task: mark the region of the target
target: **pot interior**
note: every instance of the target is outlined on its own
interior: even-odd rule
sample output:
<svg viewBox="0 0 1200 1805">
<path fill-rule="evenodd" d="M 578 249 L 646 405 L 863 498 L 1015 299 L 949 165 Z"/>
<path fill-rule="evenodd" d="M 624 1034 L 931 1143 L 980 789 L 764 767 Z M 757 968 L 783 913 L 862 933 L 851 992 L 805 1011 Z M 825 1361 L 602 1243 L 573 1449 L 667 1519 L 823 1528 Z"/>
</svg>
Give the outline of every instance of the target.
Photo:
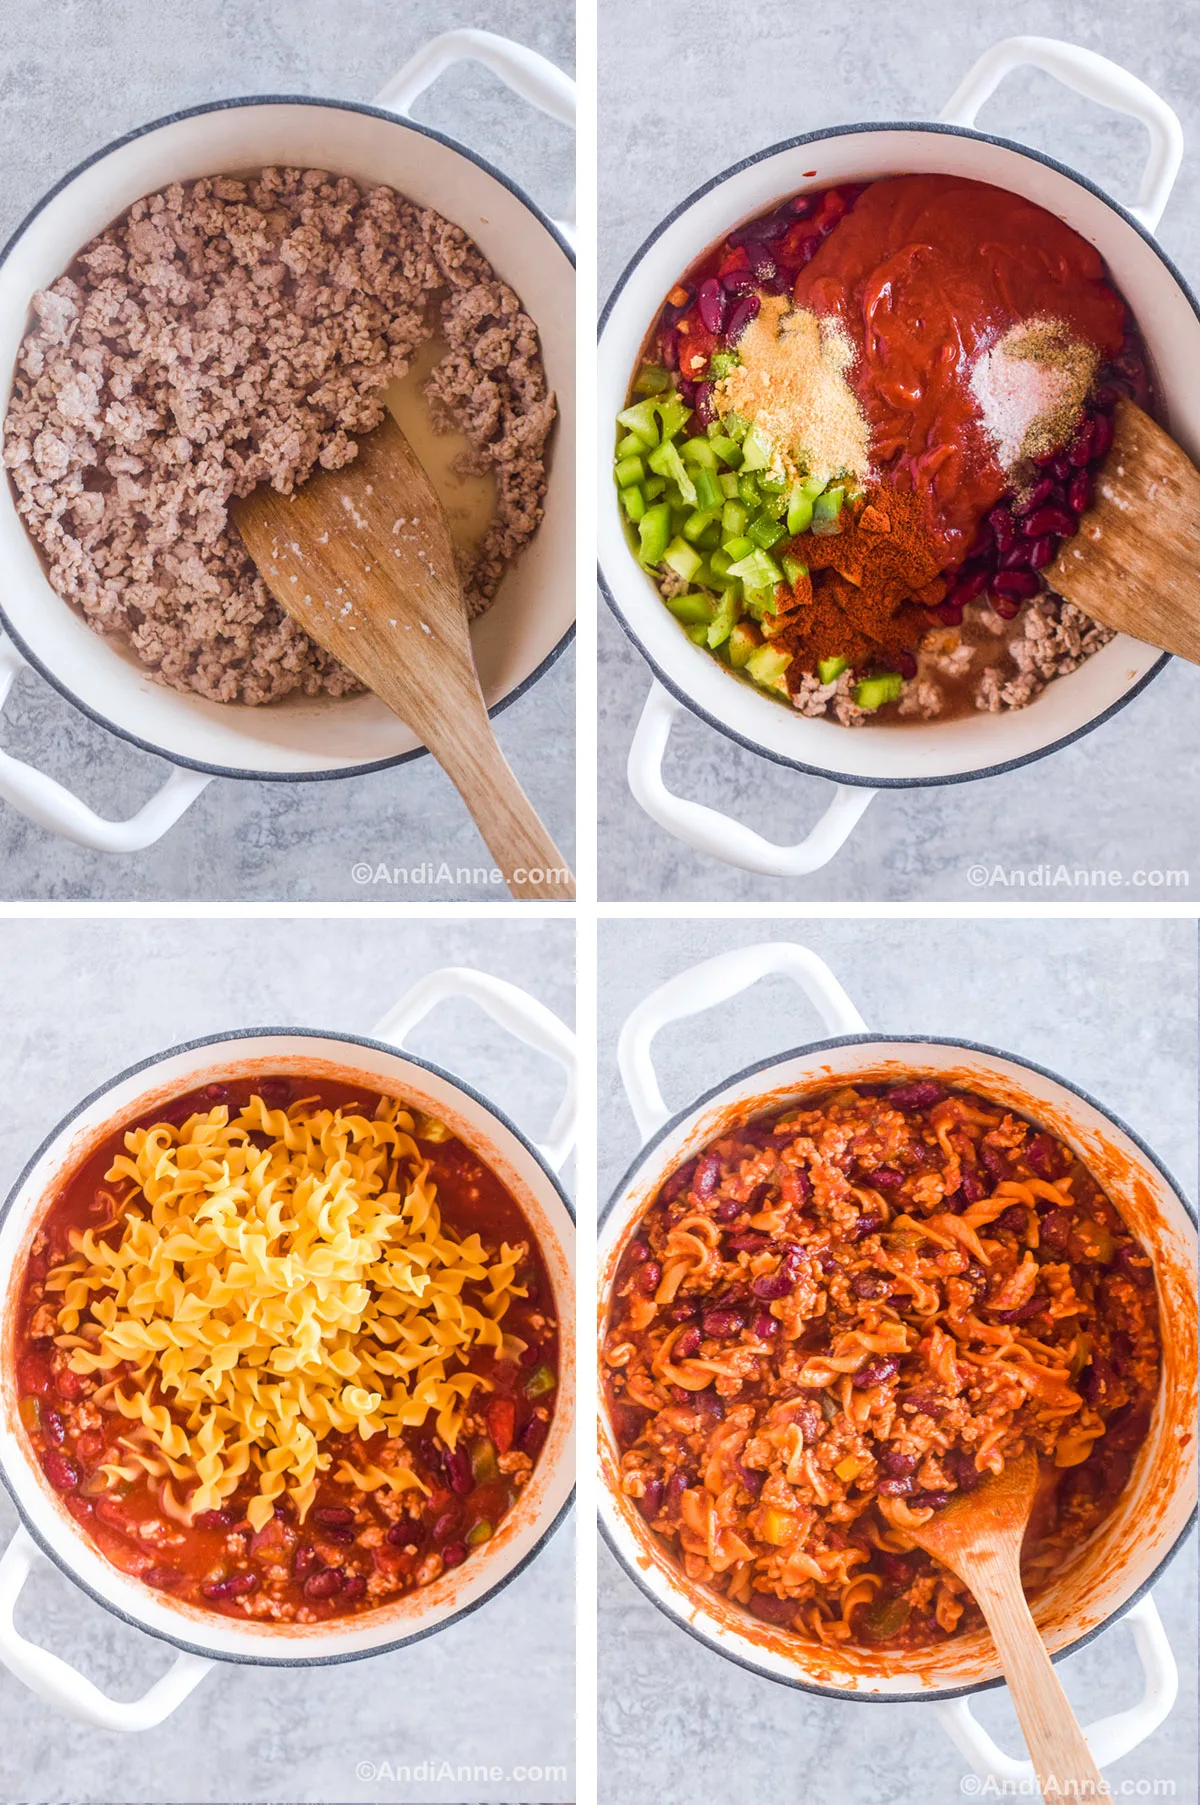
<svg viewBox="0 0 1200 1805">
<path fill-rule="evenodd" d="M 778 759 L 851 781 L 909 785 L 984 774 L 1027 761 L 1086 730 L 1140 687 L 1163 660 L 1158 651 L 1120 635 L 1068 675 L 1054 679 L 1026 708 L 940 723 L 877 724 L 857 731 L 801 716 L 733 675 L 688 640 L 628 548 L 610 475 L 612 421 L 623 404 L 641 344 L 668 291 L 703 251 L 737 224 L 794 192 L 900 174 L 951 173 L 1017 191 L 1062 219 L 1097 247 L 1138 321 L 1164 402 L 1164 423 L 1191 457 L 1200 454 L 1200 330 L 1193 301 L 1153 244 L 1104 196 L 1033 154 L 956 128 L 853 127 L 765 153 L 696 194 L 639 251 L 612 300 L 599 347 L 599 473 L 598 526 L 601 564 L 610 596 L 628 630 L 671 689 L 718 727 Z"/>
<path fill-rule="evenodd" d="M 169 183 L 217 173 L 240 174 L 273 163 L 326 169 L 370 185 L 385 183 L 462 226 L 513 288 L 538 325 L 549 384 L 556 394 L 559 416 L 550 444 L 545 517 L 528 548 L 509 570 L 491 608 L 472 629 L 476 657 L 489 706 L 512 694 L 551 656 L 573 624 L 574 494 L 574 281 L 571 260 L 523 199 L 463 152 L 395 118 L 340 105 L 298 102 L 225 103 L 160 124 L 96 157 L 66 180 L 17 234 L 0 269 L 0 358 L 5 404 L 20 343 L 31 319 L 30 296 L 59 277 L 80 249 L 137 199 Z M 101 638 L 48 586 L 39 552 L 20 521 L 6 477 L 0 481 L 0 556 L 8 573 L 3 615 L 26 649 L 71 698 L 114 729 L 168 755 L 237 775 L 304 775 L 396 760 L 420 747 L 415 735 L 374 696 L 307 698 L 295 695 L 265 707 L 215 703 L 159 685 L 119 640 Z"/>
<path fill-rule="evenodd" d="M 0 1469 L 27 1525 L 44 1550 L 100 1604 L 155 1635 L 220 1659 L 287 1664 L 355 1658 L 427 1633 L 477 1606 L 533 1556 L 569 1500 L 574 1478 L 574 1233 L 570 1213 L 552 1179 L 516 1131 L 448 1076 L 380 1046 L 281 1031 L 237 1037 L 171 1053 L 127 1074 L 85 1103 L 40 1151 L 11 1194 L 0 1222 L 0 1267 L 8 1276 L 0 1317 Z M 360 1617 L 310 1625 L 269 1625 L 234 1620 L 152 1591 L 108 1563 L 74 1521 L 33 1460 L 18 1418 L 14 1352 L 15 1308 L 33 1237 L 55 1193 L 90 1153 L 123 1124 L 205 1083 L 276 1074 L 359 1083 L 398 1097 L 439 1118 L 489 1164 L 519 1204 L 538 1240 L 553 1290 L 560 1328 L 561 1366 L 557 1401 L 548 1437 L 531 1476 L 484 1552 L 432 1583 Z"/>
<path fill-rule="evenodd" d="M 1155 1263 L 1164 1369 L 1151 1427 L 1116 1507 L 1040 1594 L 1032 1609 L 1042 1635 L 1055 1654 L 1088 1639 L 1147 1586 L 1187 1529 L 1196 1501 L 1195 1437 L 1197 1317 L 1194 1222 L 1173 1183 L 1129 1132 L 1061 1081 L 1000 1053 L 939 1042 L 863 1040 L 825 1043 L 769 1062 L 719 1088 L 671 1124 L 647 1148 L 615 1197 L 602 1232 L 598 1266 L 601 1336 L 616 1267 L 646 1208 L 670 1173 L 732 1126 L 847 1082 L 896 1082 L 907 1076 L 933 1076 L 1009 1107 L 1069 1144 L 1101 1184 Z M 663 1610 L 719 1652 L 786 1684 L 859 1696 L 929 1696 L 999 1683 L 1002 1677 L 990 1639 L 982 1632 L 951 1638 L 938 1647 L 907 1652 L 813 1645 L 756 1620 L 719 1596 L 690 1585 L 619 1488 L 619 1452 L 603 1410 L 600 1414 L 601 1510 L 606 1529 L 624 1567 Z"/>
</svg>

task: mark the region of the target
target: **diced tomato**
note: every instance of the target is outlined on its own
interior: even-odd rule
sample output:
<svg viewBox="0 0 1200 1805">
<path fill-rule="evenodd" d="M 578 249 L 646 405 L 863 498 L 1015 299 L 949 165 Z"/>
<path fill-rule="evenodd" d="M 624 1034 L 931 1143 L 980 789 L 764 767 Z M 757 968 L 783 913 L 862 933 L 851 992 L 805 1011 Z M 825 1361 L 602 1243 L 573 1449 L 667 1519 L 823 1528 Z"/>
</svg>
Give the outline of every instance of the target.
<svg viewBox="0 0 1200 1805">
<path fill-rule="evenodd" d="M 490 1435 L 498 1454 L 503 1455 L 511 1448 L 515 1424 L 515 1404 L 511 1398 L 494 1396 L 488 1400 L 485 1413 Z"/>
<path fill-rule="evenodd" d="M 739 270 L 750 269 L 750 259 L 745 246 L 737 246 L 729 250 L 720 262 L 717 272 L 717 276 L 724 276 Z"/>
<path fill-rule="evenodd" d="M 704 325 L 696 311 L 686 316 L 681 323 L 680 349 L 680 373 L 685 379 L 693 381 L 700 379 L 717 345 L 716 338 Z M 681 330 L 685 324 L 688 329 L 685 333 Z"/>
</svg>

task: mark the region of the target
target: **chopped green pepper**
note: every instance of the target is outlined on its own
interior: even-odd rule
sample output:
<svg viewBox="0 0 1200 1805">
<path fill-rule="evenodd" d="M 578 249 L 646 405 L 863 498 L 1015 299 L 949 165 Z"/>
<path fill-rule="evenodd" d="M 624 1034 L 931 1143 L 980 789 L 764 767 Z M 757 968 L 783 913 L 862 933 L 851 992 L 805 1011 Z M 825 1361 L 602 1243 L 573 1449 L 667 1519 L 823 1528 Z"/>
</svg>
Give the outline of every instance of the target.
<svg viewBox="0 0 1200 1805">
<path fill-rule="evenodd" d="M 817 668 L 819 678 L 822 684 L 831 684 L 848 668 L 848 660 L 844 657 L 838 656 L 819 661 Z"/>
<path fill-rule="evenodd" d="M 660 563 L 666 550 L 671 530 L 670 506 L 664 502 L 648 508 L 638 524 L 639 540 L 639 554 L 642 564 L 654 566 Z"/>
<path fill-rule="evenodd" d="M 706 628 L 713 618 L 714 612 L 714 600 L 709 595 L 696 591 L 690 591 L 683 594 L 666 598 L 666 605 L 670 612 L 685 625 L 694 625 L 703 624 Z"/>
<path fill-rule="evenodd" d="M 783 539 L 787 537 L 786 529 L 780 525 L 767 514 L 760 514 L 746 529 L 747 535 L 757 546 L 766 551 L 770 550 Z"/>
<path fill-rule="evenodd" d="M 767 469 L 772 461 L 772 452 L 755 427 L 751 427 L 746 433 L 743 443 L 743 468 L 749 471 Z"/>
<path fill-rule="evenodd" d="M 478 1547 L 490 1540 L 493 1534 L 493 1528 L 490 1522 L 484 1519 L 474 1525 L 465 1538 L 467 1545 L 471 1547 Z"/>
<path fill-rule="evenodd" d="M 714 650 L 728 639 L 739 618 L 740 608 L 736 597 L 731 591 L 724 595 L 718 606 L 711 625 L 708 630 L 707 641 L 709 648 Z"/>
<path fill-rule="evenodd" d="M 714 470 L 701 466 L 695 470 L 694 479 L 698 507 L 705 509 L 721 508 L 724 502 L 724 496 L 717 477 Z"/>
<path fill-rule="evenodd" d="M 640 485 L 645 479 L 645 468 L 641 456 L 627 456 L 616 463 L 614 473 L 617 486 L 621 489 L 634 485 Z"/>
<path fill-rule="evenodd" d="M 707 528 L 719 523 L 719 515 L 715 508 L 699 509 L 687 515 L 682 526 L 682 531 L 685 538 L 693 542 L 701 538 Z M 715 542 L 719 543 L 719 536 Z"/>
<path fill-rule="evenodd" d="M 471 1444 L 469 1451 L 473 1476 L 477 1484 L 497 1478 L 499 1474 L 495 1447 L 489 1438 L 481 1438 Z"/>
<path fill-rule="evenodd" d="M 661 559 L 686 582 L 691 582 L 699 570 L 702 563 L 701 555 L 679 535 L 669 543 Z"/>
<path fill-rule="evenodd" d="M 755 551 L 754 542 L 743 534 L 730 537 L 723 541 L 723 549 L 732 560 L 737 561 L 747 557 Z"/>
<path fill-rule="evenodd" d="M 664 392 L 672 386 L 669 372 L 663 367 L 651 365 L 643 365 L 634 384 L 634 392 L 641 395 L 656 395 Z"/>
<path fill-rule="evenodd" d="M 745 534 L 748 516 L 746 506 L 733 498 L 724 503 L 722 514 L 722 527 L 726 541 L 739 538 Z"/>
<path fill-rule="evenodd" d="M 649 447 L 657 446 L 660 440 L 660 432 L 656 404 L 653 400 L 647 399 L 630 406 L 618 414 L 618 423 Z"/>
<path fill-rule="evenodd" d="M 782 573 L 779 566 L 766 550 L 756 547 L 747 554 L 741 557 L 730 566 L 729 574 L 745 583 L 748 587 L 772 589 L 782 581 Z M 732 555 L 732 546 L 726 546 L 726 550 Z"/>
<path fill-rule="evenodd" d="M 651 471 L 676 484 L 684 501 L 694 507 L 697 499 L 695 486 L 684 465 L 678 449 L 669 439 L 651 451 L 647 460 Z"/>
<path fill-rule="evenodd" d="M 797 485 L 789 494 L 786 519 L 788 532 L 795 536 L 807 530 L 811 523 L 813 514 L 813 501 L 805 494 L 802 485 Z"/>
<path fill-rule="evenodd" d="M 643 456 L 647 449 L 646 443 L 636 434 L 630 432 L 617 441 L 616 456 L 618 460 L 628 456 Z"/>
<path fill-rule="evenodd" d="M 735 440 L 722 434 L 711 436 L 710 442 L 714 451 L 721 462 L 733 467 L 740 465 L 742 458 L 741 448 Z"/>
<path fill-rule="evenodd" d="M 711 356 L 708 372 L 708 378 L 713 381 L 722 380 L 741 364 L 740 356 L 734 351 L 718 351 Z"/>
<path fill-rule="evenodd" d="M 780 560 L 785 580 L 794 591 L 798 584 L 809 574 L 807 564 L 790 553 L 783 553 Z"/>
<path fill-rule="evenodd" d="M 646 504 L 642 489 L 636 486 L 621 490 L 620 499 L 627 516 L 632 523 L 637 524 L 644 516 L 646 509 Z"/>
<path fill-rule="evenodd" d="M 765 687 L 782 688 L 785 673 L 792 660 L 791 655 L 777 648 L 765 644 L 755 648 L 746 660 L 745 669 L 755 682 Z"/>
<path fill-rule="evenodd" d="M 555 1371 L 547 1365 L 542 1364 L 536 1367 L 524 1387 L 525 1395 L 530 1398 L 542 1396 L 555 1389 L 557 1382 Z"/>
<path fill-rule="evenodd" d="M 761 640 L 757 630 L 751 623 L 743 621 L 733 628 L 728 643 L 730 662 L 734 669 L 744 668 L 753 652 L 759 647 Z"/>
<path fill-rule="evenodd" d="M 672 393 L 665 399 L 656 404 L 662 430 L 663 439 L 673 438 L 681 431 L 691 417 L 692 410 L 686 406 L 678 394 Z"/>
<path fill-rule="evenodd" d="M 867 711 L 874 711 L 886 704 L 898 699 L 903 689 L 903 679 L 899 674 L 888 673 L 864 679 L 853 688 L 853 699 L 858 706 Z"/>
<path fill-rule="evenodd" d="M 841 529 L 840 517 L 844 499 L 844 490 L 840 487 L 836 486 L 827 489 L 815 499 L 813 506 L 812 531 L 819 536 L 826 536 L 839 533 Z"/>
<path fill-rule="evenodd" d="M 716 452 L 706 437 L 690 437 L 681 442 L 680 451 L 685 462 L 715 470 L 717 461 Z"/>
</svg>

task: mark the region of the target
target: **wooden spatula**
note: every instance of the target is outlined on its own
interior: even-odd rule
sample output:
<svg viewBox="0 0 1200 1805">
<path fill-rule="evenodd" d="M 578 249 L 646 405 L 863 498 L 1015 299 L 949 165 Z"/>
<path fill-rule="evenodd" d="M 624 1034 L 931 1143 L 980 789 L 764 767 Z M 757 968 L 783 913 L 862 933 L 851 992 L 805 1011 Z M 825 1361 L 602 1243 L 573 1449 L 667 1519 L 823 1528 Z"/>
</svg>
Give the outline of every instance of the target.
<svg viewBox="0 0 1200 1805">
<path fill-rule="evenodd" d="M 971 1494 L 958 1494 L 918 1529 L 906 1527 L 904 1533 L 969 1586 L 991 1631 L 1042 1792 L 1046 1798 L 1099 1798 L 1100 1775 L 1032 1617 L 1020 1582 L 1019 1557 L 1037 1486 L 1037 1457 L 1029 1452 L 1006 1463 L 1004 1469 Z"/>
<path fill-rule="evenodd" d="M 1079 533 L 1063 542 L 1054 563 L 1043 573 L 1052 588 L 1097 620 L 1139 640 L 1200 664 L 1200 473 L 1173 440 L 1132 401 L 1122 400 L 1115 411 L 1113 444 L 1101 468 L 1093 506 L 1082 518 Z"/>
<path fill-rule="evenodd" d="M 339 472 L 319 472 L 288 497 L 265 485 L 234 504 L 233 513 L 241 537 L 273 596 L 319 645 L 334 655 L 412 728 L 454 782 L 515 897 L 568 899 L 574 895 L 573 876 L 503 757 L 487 713 L 472 654 L 467 613 L 442 503 L 398 424 L 388 415 L 380 426 L 360 439 L 357 459 Z"/>
</svg>

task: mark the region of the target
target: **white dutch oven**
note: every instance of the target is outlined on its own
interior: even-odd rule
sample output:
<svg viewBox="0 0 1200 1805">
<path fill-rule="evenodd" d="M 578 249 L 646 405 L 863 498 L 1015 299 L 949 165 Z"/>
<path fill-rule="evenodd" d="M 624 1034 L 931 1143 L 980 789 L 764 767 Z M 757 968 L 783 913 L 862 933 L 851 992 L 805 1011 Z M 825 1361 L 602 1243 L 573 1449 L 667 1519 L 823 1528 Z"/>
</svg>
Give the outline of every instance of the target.
<svg viewBox="0 0 1200 1805">
<path fill-rule="evenodd" d="M 1016 191 L 1062 218 L 1099 249 L 1137 319 L 1159 381 L 1170 431 L 1193 457 L 1200 455 L 1200 307 L 1151 234 L 1166 204 L 1183 154 L 1180 126 L 1172 110 L 1143 83 L 1091 51 L 1042 38 L 1016 38 L 997 45 L 978 62 L 945 109 L 941 123 L 853 125 L 794 138 L 750 157 L 699 189 L 654 230 L 627 267 L 605 310 L 599 349 L 599 548 L 603 589 L 622 626 L 657 674 L 631 747 L 627 773 L 635 798 L 659 825 L 702 852 L 745 869 L 770 875 L 803 876 L 827 863 L 847 839 L 877 790 L 958 782 L 1015 769 L 1072 742 L 1133 698 L 1167 662 L 1157 651 L 1122 636 L 1047 688 L 1026 709 L 944 723 L 884 725 L 855 730 L 798 715 L 737 679 L 688 640 L 629 551 L 611 482 L 611 422 L 624 401 L 640 346 L 668 291 L 700 254 L 737 224 L 792 192 L 902 173 L 951 173 Z M 1150 136 L 1150 151 L 1135 206 L 1126 210 L 1078 173 L 1037 152 L 972 129 L 972 121 L 1005 74 L 1025 64 L 1042 68 L 1079 93 L 1142 121 Z M 671 726 L 683 706 L 732 739 L 777 763 L 831 779 L 839 786 L 823 818 L 801 844 L 781 848 L 734 819 L 666 790 L 661 769 Z"/>
<path fill-rule="evenodd" d="M 603 1221 L 598 1266 L 602 1325 L 617 1263 L 664 1178 L 728 1127 L 840 1082 L 890 1080 L 909 1073 L 941 1077 L 1018 1110 L 1070 1144 L 1105 1186 L 1154 1261 L 1163 1335 L 1164 1371 L 1151 1429 L 1116 1510 L 1060 1572 L 1034 1608 L 1039 1627 L 1055 1660 L 1073 1652 L 1123 1615 L 1131 1626 L 1145 1675 L 1143 1698 L 1086 1730 L 1094 1758 L 1102 1767 L 1124 1756 L 1163 1722 L 1177 1695 L 1177 1670 L 1149 1589 L 1186 1536 L 1195 1504 L 1196 1330 L 1195 1230 L 1189 1207 L 1173 1180 L 1147 1147 L 1109 1111 L 1060 1077 L 1007 1053 L 968 1042 L 872 1034 L 832 973 L 813 953 L 795 944 L 765 944 L 727 952 L 675 977 L 640 1004 L 625 1024 L 619 1046 L 620 1073 L 645 1146 L 618 1187 Z M 770 1679 L 838 1699 L 933 1702 L 942 1723 L 979 1775 L 1029 1781 L 1032 1765 L 1003 1753 L 970 1713 L 969 1695 L 1003 1683 L 987 1632 L 956 1637 L 938 1649 L 903 1653 L 813 1647 L 758 1621 L 713 1595 L 689 1585 L 618 1486 L 619 1453 L 604 1412 L 600 1413 L 601 1527 L 632 1580 L 675 1622 L 718 1653 Z M 760 979 L 778 972 L 794 978 L 836 1037 L 763 1059 L 672 1116 L 663 1100 L 651 1058 L 652 1037 L 666 1024 L 727 1002 Z"/>
<path fill-rule="evenodd" d="M 143 1062 L 106 1083 L 67 1116 L 33 1157 L 8 1198 L 0 1222 L 0 1269 L 8 1276 L 0 1314 L 0 1472 L 23 1522 L 0 1561 L 0 1661 L 39 1696 L 91 1725 L 120 1732 L 152 1728 L 180 1704 L 218 1660 L 274 1666 L 320 1665 L 354 1660 L 422 1640 L 485 1603 L 532 1560 L 569 1508 L 574 1478 L 574 1228 L 572 1212 L 555 1174 L 569 1155 L 575 1135 L 575 1038 L 550 1011 L 517 987 L 485 973 L 448 967 L 419 982 L 367 1038 L 302 1029 L 246 1030 L 190 1043 Z M 422 1590 L 356 1619 L 309 1626 L 272 1626 L 234 1620 L 171 1600 L 121 1573 L 99 1554 L 44 1479 L 19 1423 L 13 1357 L 15 1314 L 22 1273 L 33 1235 L 58 1185 L 122 1122 L 207 1082 L 258 1072 L 346 1078 L 397 1096 L 438 1117 L 483 1157 L 516 1197 L 536 1234 L 554 1293 L 562 1349 L 560 1387 L 550 1434 L 531 1479 L 485 1552 Z M 536 1148 L 490 1103 L 453 1075 L 399 1050 L 406 1036 L 434 1005 L 446 997 L 469 997 L 515 1036 L 566 1066 L 568 1091 L 544 1146 Z M 171 1668 L 142 1698 L 128 1704 L 111 1699 L 62 1659 L 24 1639 L 13 1622 L 23 1582 L 40 1559 L 49 1559 L 112 1614 L 181 1650 Z"/>
<path fill-rule="evenodd" d="M 130 134 L 79 166 L 39 203 L 0 255 L 0 388 L 5 398 L 34 293 L 59 276 L 82 246 L 140 197 L 173 181 L 279 163 L 323 168 L 370 184 L 387 183 L 463 227 L 522 299 L 539 328 L 547 375 L 558 401 L 544 522 L 472 634 L 485 695 L 493 708 L 510 702 L 547 669 L 569 640 L 574 618 L 574 271 L 570 223 L 552 223 L 520 189 L 470 150 L 406 116 L 420 95 L 445 68 L 467 57 L 483 62 L 526 100 L 565 124 L 574 122 L 575 84 L 537 53 L 489 33 L 459 30 L 433 40 L 384 88 L 373 105 L 287 96 L 225 101 L 187 110 Z M 146 847 L 165 833 L 214 776 L 291 781 L 350 776 L 404 762 L 424 751 L 416 737 L 373 695 L 342 699 L 290 697 L 269 707 L 222 705 L 159 685 L 118 641 L 99 637 L 52 589 L 14 505 L 9 483 L 0 475 L 0 627 L 0 705 L 25 660 L 98 724 L 179 766 L 162 789 L 132 820 L 113 824 L 98 817 L 69 791 L 24 763 L 0 752 L 0 797 L 49 830 L 95 849 L 126 852 Z"/>
</svg>

